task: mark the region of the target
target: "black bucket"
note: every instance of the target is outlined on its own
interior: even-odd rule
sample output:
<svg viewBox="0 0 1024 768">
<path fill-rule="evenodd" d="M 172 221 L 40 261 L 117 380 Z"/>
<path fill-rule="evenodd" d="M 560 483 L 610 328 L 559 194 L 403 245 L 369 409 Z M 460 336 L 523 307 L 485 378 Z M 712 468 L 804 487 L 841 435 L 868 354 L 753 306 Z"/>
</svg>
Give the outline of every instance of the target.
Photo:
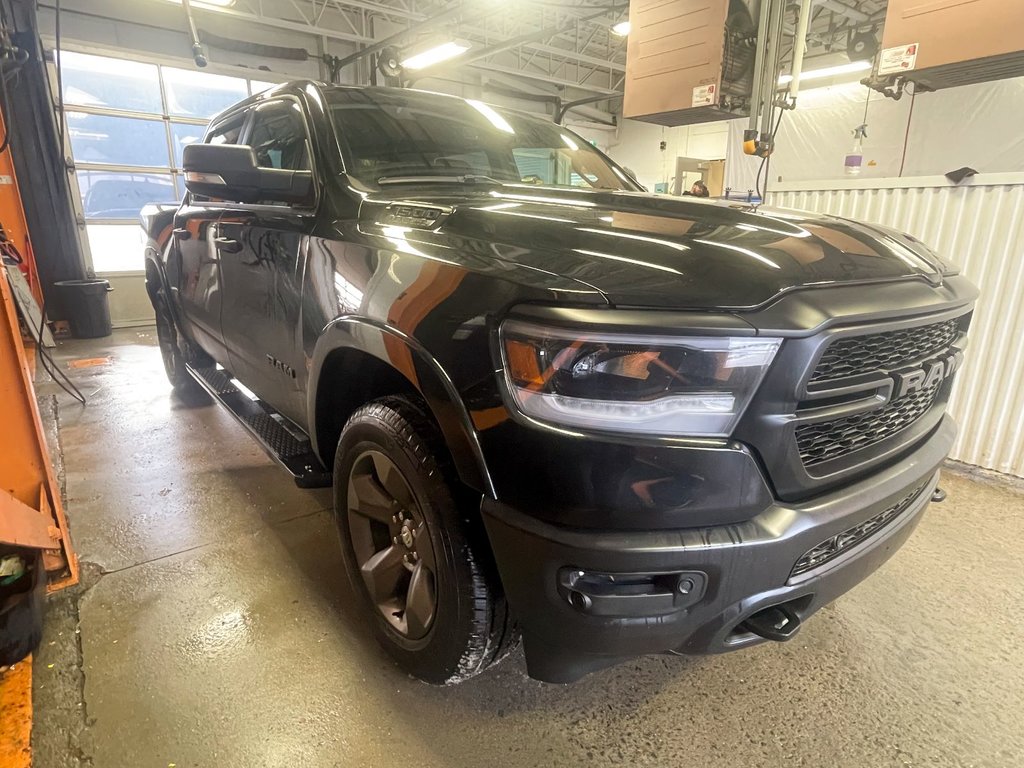
<svg viewBox="0 0 1024 768">
<path fill-rule="evenodd" d="M 57 281 L 55 285 L 60 294 L 61 305 L 65 308 L 73 335 L 77 338 L 96 338 L 109 336 L 112 330 L 107 293 L 113 290 L 106 279 Z"/>
<path fill-rule="evenodd" d="M 29 569 L 22 577 L 10 585 L 0 586 L 0 665 L 8 666 L 18 662 L 38 647 L 42 636 L 44 606 L 47 579 L 40 552 L 31 550 Z"/>
</svg>

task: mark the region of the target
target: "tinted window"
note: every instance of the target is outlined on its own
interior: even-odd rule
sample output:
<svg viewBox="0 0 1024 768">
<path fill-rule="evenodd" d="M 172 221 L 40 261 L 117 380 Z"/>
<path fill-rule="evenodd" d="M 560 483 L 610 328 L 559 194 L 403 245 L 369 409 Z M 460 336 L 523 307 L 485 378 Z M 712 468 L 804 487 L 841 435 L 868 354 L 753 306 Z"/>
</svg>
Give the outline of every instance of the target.
<svg viewBox="0 0 1024 768">
<path fill-rule="evenodd" d="M 223 122 L 216 125 L 211 128 L 206 138 L 206 143 L 213 144 L 238 144 L 245 121 L 245 115 L 241 114 L 232 117 Z"/>
<path fill-rule="evenodd" d="M 399 93 L 377 90 L 333 89 L 327 92 L 332 119 L 344 150 L 347 170 L 368 185 L 375 185 L 382 178 L 435 176 L 484 175 L 506 182 L 635 190 L 637 186 L 582 139 L 554 123 L 491 107 L 481 102 L 429 94 Z"/>
<path fill-rule="evenodd" d="M 248 143 L 253 148 L 259 167 L 298 171 L 303 170 L 310 170 L 309 157 L 309 145 L 300 106 L 291 100 L 271 103 L 258 109 L 253 120 L 253 125 Z"/>
</svg>

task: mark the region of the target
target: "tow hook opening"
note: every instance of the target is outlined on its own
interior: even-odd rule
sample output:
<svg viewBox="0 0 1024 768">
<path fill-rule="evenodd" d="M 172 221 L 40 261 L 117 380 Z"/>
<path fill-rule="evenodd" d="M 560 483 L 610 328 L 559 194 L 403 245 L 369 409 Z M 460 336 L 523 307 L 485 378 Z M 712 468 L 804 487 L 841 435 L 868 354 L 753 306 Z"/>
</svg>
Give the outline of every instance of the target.
<svg viewBox="0 0 1024 768">
<path fill-rule="evenodd" d="M 747 633 L 772 641 L 783 642 L 790 640 L 798 631 L 801 625 L 800 610 L 805 607 L 809 601 L 806 597 L 801 599 L 767 607 L 760 610 L 748 617 L 737 626 L 733 633 L 738 636 Z"/>
</svg>

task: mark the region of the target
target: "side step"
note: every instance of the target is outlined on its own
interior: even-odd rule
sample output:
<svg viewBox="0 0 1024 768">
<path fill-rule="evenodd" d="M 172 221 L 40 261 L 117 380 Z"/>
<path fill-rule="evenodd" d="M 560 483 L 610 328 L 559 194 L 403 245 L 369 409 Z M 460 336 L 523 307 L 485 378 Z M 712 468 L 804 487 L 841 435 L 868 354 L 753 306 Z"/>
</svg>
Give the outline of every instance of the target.
<svg viewBox="0 0 1024 768">
<path fill-rule="evenodd" d="M 189 366 L 188 371 L 199 384 L 216 400 L 220 402 L 251 434 L 271 458 L 275 460 L 293 476 L 297 485 L 302 488 L 330 487 L 332 483 L 331 472 L 324 468 L 312 449 L 309 439 L 304 436 L 298 437 L 284 425 L 283 418 L 259 400 L 253 400 L 235 386 L 230 375 L 219 367 L 195 368 Z"/>
</svg>

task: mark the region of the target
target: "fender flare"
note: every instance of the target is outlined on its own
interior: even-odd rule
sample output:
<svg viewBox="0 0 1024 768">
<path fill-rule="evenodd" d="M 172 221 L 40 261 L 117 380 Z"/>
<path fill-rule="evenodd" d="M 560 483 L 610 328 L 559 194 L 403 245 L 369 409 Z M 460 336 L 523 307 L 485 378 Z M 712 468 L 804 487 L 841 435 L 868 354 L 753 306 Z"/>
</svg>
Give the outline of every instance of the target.
<svg viewBox="0 0 1024 768">
<path fill-rule="evenodd" d="M 464 483 L 496 499 L 496 494 L 477 434 L 468 411 L 451 378 L 440 364 L 418 341 L 392 326 L 365 317 L 343 316 L 331 322 L 322 332 L 317 340 L 308 371 L 307 410 L 310 438 L 314 452 L 321 456 L 316 415 L 318 392 L 324 364 L 331 354 L 340 350 L 353 350 L 369 355 L 398 373 L 422 396 L 441 430 L 461 479 Z"/>
</svg>

